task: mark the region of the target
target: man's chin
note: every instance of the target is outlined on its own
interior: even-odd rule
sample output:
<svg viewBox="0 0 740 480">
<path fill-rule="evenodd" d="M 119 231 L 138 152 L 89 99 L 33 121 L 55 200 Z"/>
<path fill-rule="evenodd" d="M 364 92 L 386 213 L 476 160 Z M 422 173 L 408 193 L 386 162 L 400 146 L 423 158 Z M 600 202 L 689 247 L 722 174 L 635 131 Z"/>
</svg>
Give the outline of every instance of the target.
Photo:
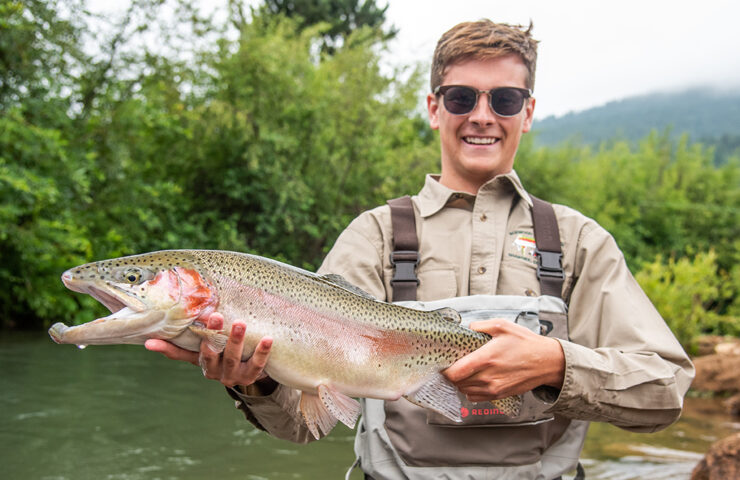
<svg viewBox="0 0 740 480">
<path fill-rule="evenodd" d="M 487 181 L 501 174 L 509 173 L 513 167 L 513 162 L 503 162 L 496 158 L 485 157 L 483 158 L 468 158 L 466 163 L 464 162 L 466 174 L 472 178 L 479 180 L 483 180 Z"/>
</svg>

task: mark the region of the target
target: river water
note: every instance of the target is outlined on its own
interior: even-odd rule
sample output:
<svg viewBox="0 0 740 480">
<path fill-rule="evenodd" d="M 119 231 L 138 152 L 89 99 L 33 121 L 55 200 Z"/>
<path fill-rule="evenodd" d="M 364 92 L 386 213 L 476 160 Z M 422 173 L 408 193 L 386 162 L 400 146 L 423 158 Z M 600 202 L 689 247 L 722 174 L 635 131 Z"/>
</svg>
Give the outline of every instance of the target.
<svg viewBox="0 0 740 480">
<path fill-rule="evenodd" d="M 45 334 L 0 333 L 0 452 L 2 479 L 47 480 L 107 479 L 112 480 L 273 479 L 343 478 L 346 468 L 353 460 L 352 444 L 354 432 L 340 424 L 328 438 L 308 445 L 296 445 L 268 437 L 247 423 L 218 383 L 203 378 L 196 366 L 168 360 L 139 346 L 94 346 L 81 350 L 69 345 L 55 345 Z M 717 400 L 688 397 L 681 421 L 657 434 L 631 434 L 605 424 L 592 424 L 582 458 L 588 479 L 686 479 L 711 442 L 740 430 L 739 422 L 723 413 Z M 362 477 L 355 471 L 353 479 Z"/>
</svg>

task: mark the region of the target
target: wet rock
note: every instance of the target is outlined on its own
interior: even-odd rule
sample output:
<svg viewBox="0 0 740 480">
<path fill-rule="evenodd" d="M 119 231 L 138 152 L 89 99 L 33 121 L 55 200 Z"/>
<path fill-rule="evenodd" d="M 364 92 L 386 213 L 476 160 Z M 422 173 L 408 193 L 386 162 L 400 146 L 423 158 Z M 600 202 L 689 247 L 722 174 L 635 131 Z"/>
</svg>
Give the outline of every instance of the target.
<svg viewBox="0 0 740 480">
<path fill-rule="evenodd" d="M 715 353 L 723 355 L 740 355 L 740 341 L 732 341 L 728 342 L 724 342 L 720 343 L 715 346 Z"/>
<path fill-rule="evenodd" d="M 706 335 L 699 337 L 696 341 L 697 351 L 697 355 L 701 356 L 715 354 L 715 347 L 719 344 L 723 343 L 726 341 L 725 337 L 717 335 Z"/>
<path fill-rule="evenodd" d="M 740 416 L 740 392 L 727 399 L 723 403 L 729 413 L 734 416 Z"/>
<path fill-rule="evenodd" d="M 736 479 L 740 478 L 740 432 L 713 443 L 704 458 L 697 464 L 692 473 L 691 480 L 717 480 Z"/>
<path fill-rule="evenodd" d="M 709 391 L 717 393 L 733 393 L 740 392 L 740 355 L 713 354 L 695 358 L 693 361 L 696 368 L 696 375 L 692 385 L 692 389 L 703 391 Z"/>
</svg>

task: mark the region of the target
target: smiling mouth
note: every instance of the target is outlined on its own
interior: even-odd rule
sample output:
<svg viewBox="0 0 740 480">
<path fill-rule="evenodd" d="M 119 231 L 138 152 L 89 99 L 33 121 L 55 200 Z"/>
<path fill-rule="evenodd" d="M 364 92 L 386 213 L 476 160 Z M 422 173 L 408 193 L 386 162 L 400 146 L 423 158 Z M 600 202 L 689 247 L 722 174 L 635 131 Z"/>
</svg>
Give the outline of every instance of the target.
<svg viewBox="0 0 740 480">
<path fill-rule="evenodd" d="M 466 136 L 462 138 L 465 143 L 473 145 L 492 145 L 498 142 L 501 139 L 494 137 L 480 137 Z"/>
</svg>

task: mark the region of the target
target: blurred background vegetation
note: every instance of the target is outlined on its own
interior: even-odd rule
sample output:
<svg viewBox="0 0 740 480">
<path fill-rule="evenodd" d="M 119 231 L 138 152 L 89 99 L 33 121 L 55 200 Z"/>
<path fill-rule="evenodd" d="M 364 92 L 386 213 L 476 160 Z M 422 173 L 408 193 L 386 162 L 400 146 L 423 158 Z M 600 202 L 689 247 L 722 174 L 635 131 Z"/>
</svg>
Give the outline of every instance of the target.
<svg viewBox="0 0 740 480">
<path fill-rule="evenodd" d="M 418 191 L 426 173 L 439 170 L 439 142 L 420 112 L 422 86 L 426 83 L 426 67 L 381 68 L 381 55 L 396 29 L 385 24 L 385 9 L 370 0 L 265 1 L 255 8 L 230 0 L 223 20 L 203 14 L 184 0 L 135 0 L 115 19 L 88 11 L 83 0 L 0 0 L 0 305 L 3 328 L 40 329 L 55 321 L 84 322 L 101 313 L 94 299 L 66 291 L 58 279 L 63 270 L 88 261 L 167 248 L 211 248 L 252 252 L 314 270 L 339 233 L 357 214 L 392 197 Z M 597 220 L 614 235 L 639 281 L 687 349 L 699 333 L 740 335 L 739 269 L 740 161 L 729 149 L 718 163 L 714 144 L 695 142 L 675 131 L 658 130 L 635 141 L 618 136 L 597 143 L 573 141 L 544 146 L 531 134 L 520 147 L 516 169 L 532 194 L 570 206 Z"/>
</svg>

